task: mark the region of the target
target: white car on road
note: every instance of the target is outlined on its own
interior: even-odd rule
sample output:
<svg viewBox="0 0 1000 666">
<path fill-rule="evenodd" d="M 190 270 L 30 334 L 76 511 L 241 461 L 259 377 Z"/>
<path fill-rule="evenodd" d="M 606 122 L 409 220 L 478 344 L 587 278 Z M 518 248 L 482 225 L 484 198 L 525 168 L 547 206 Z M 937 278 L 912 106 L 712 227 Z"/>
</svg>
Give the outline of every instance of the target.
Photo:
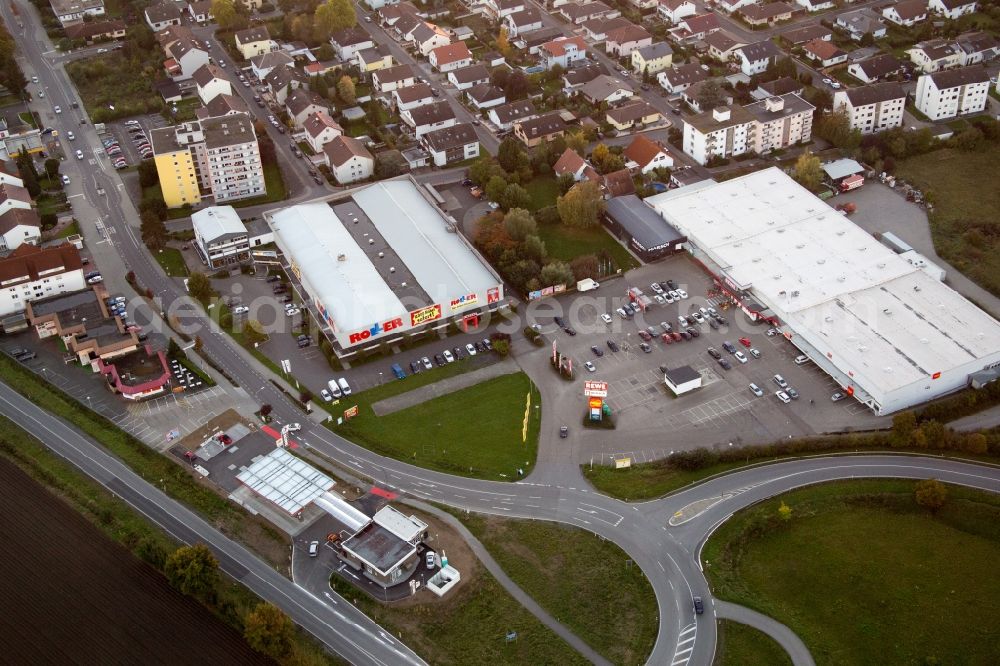
<svg viewBox="0 0 1000 666">
<path fill-rule="evenodd" d="M 468 342 L 465 346 L 467 353 L 471 356 L 478 354 L 473 344 L 469 343 Z"/>
<path fill-rule="evenodd" d="M 248 306 L 239 305 L 232 309 L 233 314 L 244 314 L 249 313 L 250 310 Z"/>
<path fill-rule="evenodd" d="M 600 316 L 601 320 L 606 324 L 611 324 L 612 322 L 612 317 L 608 314 L 603 312 Z"/>
<path fill-rule="evenodd" d="M 445 359 L 447 363 L 451 363 L 455 361 L 454 355 L 452 354 L 450 350 L 444 350 L 442 354 Z"/>
</svg>

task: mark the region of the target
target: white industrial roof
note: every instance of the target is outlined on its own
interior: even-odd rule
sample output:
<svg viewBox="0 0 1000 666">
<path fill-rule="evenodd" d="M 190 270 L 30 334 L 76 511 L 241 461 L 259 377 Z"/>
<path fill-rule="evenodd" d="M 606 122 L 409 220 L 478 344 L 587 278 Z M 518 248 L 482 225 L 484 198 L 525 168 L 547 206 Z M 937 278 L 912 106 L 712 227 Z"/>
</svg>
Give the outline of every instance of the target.
<svg viewBox="0 0 1000 666">
<path fill-rule="evenodd" d="M 387 505 L 378 511 L 373 518 L 374 522 L 403 540 L 411 543 L 427 528 L 427 524 L 412 516 L 408 517 L 392 507 Z"/>
<path fill-rule="evenodd" d="M 246 228 L 233 206 L 223 205 L 225 206 L 211 206 L 191 214 L 192 226 L 199 236 L 209 242 L 217 238 L 231 234 L 246 234 Z"/>
<path fill-rule="evenodd" d="M 864 173 L 865 170 L 863 166 L 855 160 L 847 158 L 843 158 L 823 165 L 823 170 L 831 179 L 836 180 L 852 175 L 857 174 Z"/>
<path fill-rule="evenodd" d="M 353 534 L 372 521 L 369 517 L 335 493 L 328 492 L 315 499 L 315 504 L 346 526 Z"/>
<path fill-rule="evenodd" d="M 304 461 L 292 455 L 284 449 L 277 448 L 258 459 L 238 474 L 237 479 L 257 494 L 274 503 L 291 515 L 295 515 L 335 485 L 334 481 Z"/>
<path fill-rule="evenodd" d="M 413 183 L 407 180 L 379 182 L 354 194 L 353 199 L 369 218 L 382 236 L 407 267 L 434 303 L 472 292 L 480 292 L 497 285 L 498 281 L 456 233 L 448 231 L 444 218 L 418 191 Z"/>
<path fill-rule="evenodd" d="M 338 331 L 352 331 L 373 323 L 407 315 L 406 309 L 337 217 L 329 205 L 323 202 L 297 205 L 275 212 L 271 217 L 271 225 L 280 244 L 289 255 L 289 262 L 306 275 L 315 295 L 327 309 Z"/>
<path fill-rule="evenodd" d="M 859 374 L 863 387 L 888 392 L 1000 351 L 1000 323 L 948 287 L 914 267 L 775 167 L 721 183 L 701 183 L 649 198 L 647 202 L 685 235 L 742 288 L 748 288 L 798 333 L 805 331 L 828 347 L 834 362 Z"/>
</svg>

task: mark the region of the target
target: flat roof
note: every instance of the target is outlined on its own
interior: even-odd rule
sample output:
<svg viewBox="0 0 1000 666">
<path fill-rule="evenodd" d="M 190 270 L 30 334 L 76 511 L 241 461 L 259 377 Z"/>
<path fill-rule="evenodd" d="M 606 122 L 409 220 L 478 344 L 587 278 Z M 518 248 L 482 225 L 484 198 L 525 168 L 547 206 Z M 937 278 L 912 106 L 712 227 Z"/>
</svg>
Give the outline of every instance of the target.
<svg viewBox="0 0 1000 666">
<path fill-rule="evenodd" d="M 863 389 L 889 392 L 1000 352 L 1000 324 L 961 295 L 908 262 L 775 167 L 719 183 L 704 182 L 655 196 L 646 200 L 742 288 L 748 289 L 798 334 L 808 333 L 806 340 L 820 347 L 838 367 L 850 372 Z"/>
<path fill-rule="evenodd" d="M 246 235 L 247 231 L 245 226 L 233 206 L 224 205 L 222 206 L 211 206 L 195 212 L 191 216 L 192 224 L 195 231 L 208 243 L 228 237 Z"/>
<path fill-rule="evenodd" d="M 259 458 L 237 475 L 237 479 L 257 494 L 274 503 L 291 515 L 297 514 L 335 485 L 333 480 L 310 465 L 281 448 L 276 448 L 266 455 Z"/>
<path fill-rule="evenodd" d="M 670 369 L 665 373 L 665 377 L 675 386 L 692 381 L 701 379 L 700 373 L 689 366 L 680 366 L 676 368 Z"/>
<path fill-rule="evenodd" d="M 92 320 L 99 321 L 104 319 L 96 293 L 90 288 L 84 290 L 31 302 L 34 317 L 57 313 L 63 326 Z"/>
<path fill-rule="evenodd" d="M 391 506 L 387 505 L 378 511 L 372 519 L 375 523 L 388 530 L 404 541 L 412 543 L 429 526 L 412 515 L 408 517 Z"/>
<path fill-rule="evenodd" d="M 367 525 L 354 535 L 343 542 L 342 547 L 376 569 L 382 575 L 386 574 L 412 554 L 416 550 L 415 546 L 400 538 L 382 526 L 372 522 Z"/>
<path fill-rule="evenodd" d="M 632 194 L 610 198 L 606 205 L 606 213 L 627 232 L 642 246 L 648 250 L 660 246 L 683 239 L 682 235 L 652 208 L 644 203 L 638 196 Z"/>
<path fill-rule="evenodd" d="M 824 164 L 822 167 L 827 176 L 833 180 L 837 180 L 858 173 L 864 173 L 865 170 L 863 166 L 855 160 L 847 158 L 843 158 Z"/>
</svg>

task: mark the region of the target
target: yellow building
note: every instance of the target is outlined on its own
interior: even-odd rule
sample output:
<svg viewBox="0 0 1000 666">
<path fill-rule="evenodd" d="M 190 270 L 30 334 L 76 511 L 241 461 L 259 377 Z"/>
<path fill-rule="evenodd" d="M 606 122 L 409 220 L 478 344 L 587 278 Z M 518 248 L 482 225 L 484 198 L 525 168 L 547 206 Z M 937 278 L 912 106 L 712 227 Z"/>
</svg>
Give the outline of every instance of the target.
<svg viewBox="0 0 1000 666">
<path fill-rule="evenodd" d="M 246 60 L 275 50 L 277 46 L 270 36 L 266 26 L 258 26 L 236 32 L 234 37 L 236 46 Z"/>
<path fill-rule="evenodd" d="M 638 75 L 645 73 L 652 75 L 672 66 L 672 60 L 673 52 L 670 46 L 664 42 L 659 42 L 632 51 L 631 56 L 632 69 Z"/>
<path fill-rule="evenodd" d="M 198 204 L 201 200 L 201 192 L 193 155 L 189 147 L 178 144 L 173 127 L 155 129 L 151 133 L 151 141 L 154 152 L 154 159 L 164 200 L 168 208 L 182 207 L 186 204 Z"/>
<path fill-rule="evenodd" d="M 363 73 L 367 73 L 394 66 L 395 61 L 389 50 L 386 46 L 380 44 L 375 47 L 359 51 L 356 56 L 358 66 Z"/>
<path fill-rule="evenodd" d="M 606 120 L 618 131 L 624 131 L 636 126 L 644 127 L 661 122 L 662 116 L 659 111 L 643 100 L 638 100 L 621 106 L 608 109 L 606 113 Z"/>
</svg>

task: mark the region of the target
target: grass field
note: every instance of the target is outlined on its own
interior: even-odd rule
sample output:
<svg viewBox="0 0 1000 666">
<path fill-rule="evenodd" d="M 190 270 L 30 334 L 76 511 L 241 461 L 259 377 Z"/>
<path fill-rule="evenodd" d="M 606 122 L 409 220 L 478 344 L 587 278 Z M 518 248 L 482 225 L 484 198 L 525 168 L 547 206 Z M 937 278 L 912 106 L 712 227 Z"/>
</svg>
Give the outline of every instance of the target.
<svg viewBox="0 0 1000 666">
<path fill-rule="evenodd" d="M 935 515 L 917 506 L 913 498 L 915 482 L 899 480 L 864 480 L 832 483 L 805 488 L 762 503 L 737 514 L 712 535 L 703 552 L 704 567 L 716 596 L 752 607 L 788 625 L 805 642 L 818 664 L 1000 664 L 1000 581 L 994 566 L 1000 559 L 1000 496 L 958 487 L 949 487 L 949 502 Z M 793 510 L 787 523 L 776 516 L 782 500 Z"/>
<path fill-rule="evenodd" d="M 360 415 L 340 426 L 330 426 L 337 432 L 380 454 L 427 468 L 463 476 L 496 480 L 515 480 L 518 468 L 528 474 L 536 458 L 538 430 L 540 419 L 540 396 L 524 373 L 505 375 L 385 416 L 375 416 L 370 406 L 379 399 L 415 388 L 421 383 L 414 381 L 427 377 L 424 384 L 446 377 L 440 371 L 456 366 L 457 362 L 440 369 L 416 375 L 361 394 L 357 400 L 342 399 L 338 408 L 343 409 L 358 403 Z M 529 422 L 527 442 L 522 442 L 522 425 L 529 386 L 532 393 L 532 417 Z M 395 393 L 384 393 L 388 387 L 398 388 Z"/>
<path fill-rule="evenodd" d="M 181 277 L 189 275 L 189 272 L 183 258 L 181 251 L 177 249 L 166 247 L 157 252 L 153 253 L 154 257 L 169 277 Z"/>
<path fill-rule="evenodd" d="M 740 467 L 744 463 L 729 463 L 716 465 L 695 471 L 685 471 L 676 469 L 662 462 L 634 464 L 630 467 L 622 469 L 600 465 L 593 466 L 583 465 L 581 469 L 586 479 L 599 491 L 612 497 L 627 501 L 639 501 L 659 497 L 707 477 Z"/>
<path fill-rule="evenodd" d="M 654 644 L 658 628 L 656 600 L 651 586 L 639 568 L 626 566 L 628 556 L 616 545 L 578 528 L 542 521 L 525 521 L 464 514 L 459 517 L 483 544 L 511 578 L 546 610 L 614 664 L 643 664 Z"/>
<path fill-rule="evenodd" d="M 230 204 L 236 208 L 260 205 L 261 204 L 272 203 L 284 200 L 287 196 L 286 187 L 281 172 L 280 167 L 276 164 L 264 164 L 263 167 L 267 195 L 233 202 Z"/>
<path fill-rule="evenodd" d="M 930 196 L 936 208 L 930 215 L 931 228 L 937 253 L 965 275 L 996 295 L 1000 295 L 1000 197 L 985 195 L 1000 190 L 1000 170 L 996 167 L 1000 158 L 1000 146 L 993 145 L 989 150 L 978 152 L 964 152 L 948 149 L 940 150 L 897 163 L 896 173 L 908 181 L 914 183 Z"/>
<path fill-rule="evenodd" d="M 545 176 L 537 176 L 527 183 L 525 187 L 531 198 L 531 202 L 529 209 L 533 212 L 545 207 L 555 205 L 559 192 L 559 187 L 558 183 L 552 175 Z"/>
<path fill-rule="evenodd" d="M 631 269 L 639 265 L 632 255 L 605 231 L 603 227 L 598 226 L 587 230 L 570 228 L 560 224 L 547 224 L 538 226 L 539 237 L 544 241 L 548 255 L 554 259 L 569 261 L 578 256 L 598 253 L 602 250 L 607 251 L 614 261 L 617 267 L 623 270 Z"/>
<path fill-rule="evenodd" d="M 765 634 L 749 626 L 726 620 L 718 620 L 718 639 L 714 666 L 746 666 L 750 665 L 791 666 L 791 659 L 778 643 Z"/>
<path fill-rule="evenodd" d="M 100 56 L 67 63 L 65 68 L 80 94 L 91 120 L 96 123 L 148 113 L 158 112 L 165 104 L 150 84 L 157 76 L 161 59 L 154 50 L 147 55 L 148 60 L 126 59 L 120 51 Z"/>
</svg>

